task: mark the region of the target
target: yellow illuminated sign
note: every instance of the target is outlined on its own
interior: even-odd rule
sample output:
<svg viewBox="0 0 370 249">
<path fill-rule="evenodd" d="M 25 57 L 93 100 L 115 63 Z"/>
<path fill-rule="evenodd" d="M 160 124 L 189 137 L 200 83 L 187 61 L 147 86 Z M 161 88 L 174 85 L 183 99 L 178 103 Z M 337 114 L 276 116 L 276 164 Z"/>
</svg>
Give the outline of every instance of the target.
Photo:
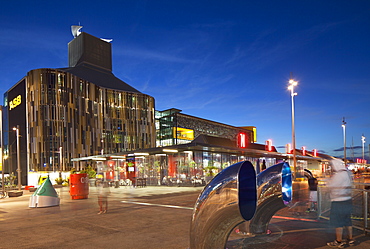
<svg viewBox="0 0 370 249">
<path fill-rule="evenodd" d="M 21 95 L 18 95 L 18 96 L 14 98 L 14 99 L 9 102 L 9 110 L 11 110 L 20 105 L 22 101 Z"/>
<path fill-rule="evenodd" d="M 194 138 L 194 130 L 178 127 L 173 127 L 173 134 L 174 138 L 182 139 L 187 140 L 193 140 Z"/>
<path fill-rule="evenodd" d="M 250 142 L 256 143 L 257 141 L 257 134 L 256 127 L 252 126 L 247 126 L 245 127 L 241 127 L 241 128 L 252 131 L 253 133 L 253 137 L 250 138 L 254 140 Z"/>
</svg>

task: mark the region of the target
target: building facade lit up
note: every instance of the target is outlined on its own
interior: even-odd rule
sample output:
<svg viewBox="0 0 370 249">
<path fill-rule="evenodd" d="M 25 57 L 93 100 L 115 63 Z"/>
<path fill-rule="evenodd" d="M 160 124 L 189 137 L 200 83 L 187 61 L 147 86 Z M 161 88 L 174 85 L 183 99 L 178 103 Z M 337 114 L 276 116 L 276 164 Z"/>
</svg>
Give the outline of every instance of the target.
<svg viewBox="0 0 370 249">
<path fill-rule="evenodd" d="M 238 134 L 244 134 L 247 143 L 254 143 L 256 131 L 255 127 L 237 127 L 201 118 L 182 113 L 179 109 L 172 108 L 164 111 L 156 111 L 156 120 L 157 142 L 158 147 L 168 146 L 187 143 L 200 135 L 207 135 L 224 138 L 227 138 L 233 141 L 237 141 Z"/>
<path fill-rule="evenodd" d="M 27 176 L 29 172 L 52 171 L 68 171 L 73 167 L 78 169 L 86 165 L 80 162 L 74 164 L 70 159 L 100 154 L 114 153 L 155 147 L 155 105 L 154 98 L 141 92 L 114 76 L 112 72 L 111 47 L 110 43 L 83 32 L 78 32 L 68 45 L 69 57 L 69 68 L 49 69 L 50 68 L 32 70 L 22 79 L 4 94 L 3 123 L 4 137 L 4 170 L 10 172 L 15 172 L 17 163 L 16 137 L 12 129 L 18 125 L 20 129 L 20 144 L 22 179 L 22 184 L 27 184 Z"/>
</svg>

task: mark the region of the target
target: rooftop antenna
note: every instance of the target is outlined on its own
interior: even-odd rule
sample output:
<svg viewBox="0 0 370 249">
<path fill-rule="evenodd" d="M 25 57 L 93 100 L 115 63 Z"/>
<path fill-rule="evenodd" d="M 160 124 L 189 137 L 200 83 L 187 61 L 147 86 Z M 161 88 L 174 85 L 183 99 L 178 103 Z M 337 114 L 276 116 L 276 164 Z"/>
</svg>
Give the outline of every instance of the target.
<svg viewBox="0 0 370 249">
<path fill-rule="evenodd" d="M 83 26 L 77 25 L 72 25 L 71 28 L 72 34 L 74 38 L 75 38 L 81 34 L 81 33 L 80 29 L 84 27 Z"/>
</svg>

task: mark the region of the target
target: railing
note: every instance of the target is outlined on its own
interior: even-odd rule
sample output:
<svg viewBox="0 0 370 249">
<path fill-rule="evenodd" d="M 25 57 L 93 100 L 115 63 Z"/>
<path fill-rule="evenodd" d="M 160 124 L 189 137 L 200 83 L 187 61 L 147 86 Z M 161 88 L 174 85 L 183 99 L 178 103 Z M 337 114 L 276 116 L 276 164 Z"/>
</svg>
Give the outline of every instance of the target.
<svg viewBox="0 0 370 249">
<path fill-rule="evenodd" d="M 365 233 L 370 232 L 369 221 L 370 214 L 369 213 L 369 198 L 368 198 L 370 190 L 370 183 L 354 182 L 354 187 L 352 191 L 353 209 L 352 218 L 353 223 L 353 227 L 364 231 Z M 318 218 L 329 219 L 330 207 L 331 204 L 328 187 L 326 186 L 324 182 L 319 182 L 318 191 Z"/>
</svg>

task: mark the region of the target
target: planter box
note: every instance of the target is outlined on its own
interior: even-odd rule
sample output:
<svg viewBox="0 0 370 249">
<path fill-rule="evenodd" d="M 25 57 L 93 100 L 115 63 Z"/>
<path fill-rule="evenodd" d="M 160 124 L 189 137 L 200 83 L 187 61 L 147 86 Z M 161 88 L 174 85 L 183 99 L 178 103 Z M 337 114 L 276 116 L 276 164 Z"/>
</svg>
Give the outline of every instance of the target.
<svg viewBox="0 0 370 249">
<path fill-rule="evenodd" d="M 11 190 L 13 191 L 8 191 L 7 193 L 9 197 L 18 197 L 23 195 L 23 191 Z"/>
<path fill-rule="evenodd" d="M 70 193 L 71 197 L 73 200 L 78 199 L 86 199 L 88 198 L 89 190 L 89 179 L 87 174 L 86 173 L 83 173 L 79 174 L 70 174 Z"/>
<path fill-rule="evenodd" d="M 35 187 L 30 187 L 29 190 L 29 192 L 34 192 L 38 189 Z"/>
</svg>

